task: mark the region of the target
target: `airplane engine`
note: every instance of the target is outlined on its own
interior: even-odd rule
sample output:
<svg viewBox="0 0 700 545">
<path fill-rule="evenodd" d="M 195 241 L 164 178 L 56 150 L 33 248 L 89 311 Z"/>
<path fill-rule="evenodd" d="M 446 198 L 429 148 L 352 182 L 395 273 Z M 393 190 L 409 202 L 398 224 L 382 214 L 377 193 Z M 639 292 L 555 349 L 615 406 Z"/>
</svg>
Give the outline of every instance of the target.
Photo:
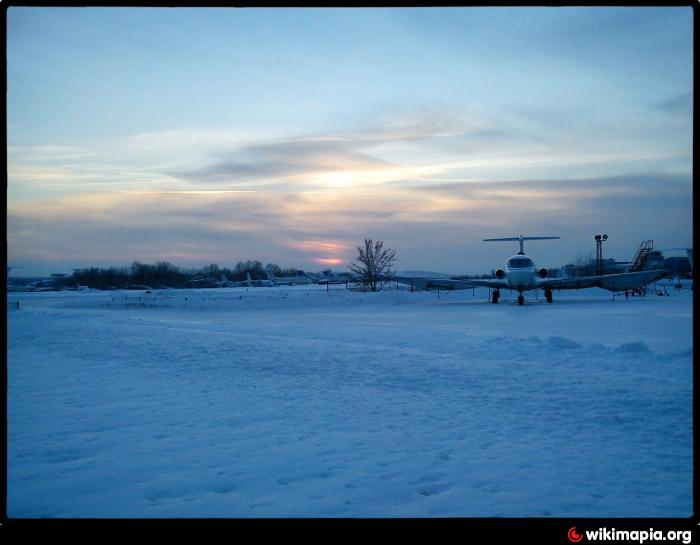
<svg viewBox="0 0 700 545">
<path fill-rule="evenodd" d="M 548 275 L 548 271 L 546 268 L 542 268 L 538 270 L 538 274 L 540 278 L 546 278 Z"/>
<path fill-rule="evenodd" d="M 501 279 L 503 279 L 504 278 L 506 273 L 505 272 L 503 269 L 499 269 L 495 271 L 496 278 Z"/>
</svg>

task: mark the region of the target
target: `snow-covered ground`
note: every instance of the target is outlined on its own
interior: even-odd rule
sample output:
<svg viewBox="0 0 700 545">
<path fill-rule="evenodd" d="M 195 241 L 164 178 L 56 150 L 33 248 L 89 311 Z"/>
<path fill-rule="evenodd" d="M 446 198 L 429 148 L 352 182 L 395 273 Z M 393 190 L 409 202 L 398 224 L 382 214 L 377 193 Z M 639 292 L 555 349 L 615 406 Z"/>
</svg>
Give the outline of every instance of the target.
<svg viewBox="0 0 700 545">
<path fill-rule="evenodd" d="M 668 289 L 670 296 L 615 298 L 605 291 L 555 292 L 551 306 L 530 293 L 523 308 L 505 291 L 499 305 L 487 303 L 487 290 L 440 293 L 389 291 L 374 294 L 304 286 L 297 287 L 125 292 L 9 293 L 8 303 L 8 516 L 22 517 L 687 517 L 692 512 L 692 291 Z"/>
</svg>

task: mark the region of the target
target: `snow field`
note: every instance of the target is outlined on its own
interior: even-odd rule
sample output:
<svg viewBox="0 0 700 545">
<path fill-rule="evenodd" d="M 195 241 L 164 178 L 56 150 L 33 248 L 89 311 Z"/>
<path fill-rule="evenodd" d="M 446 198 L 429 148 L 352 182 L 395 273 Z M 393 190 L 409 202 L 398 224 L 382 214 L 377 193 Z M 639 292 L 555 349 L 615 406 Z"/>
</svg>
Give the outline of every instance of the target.
<svg viewBox="0 0 700 545">
<path fill-rule="evenodd" d="M 529 295 L 523 308 L 505 293 L 499 306 L 488 303 L 486 289 L 442 294 L 400 291 L 367 294 L 313 287 L 133 292 L 69 292 L 8 295 L 20 302 L 20 310 L 8 308 L 8 514 L 12 517 L 604 517 L 690 516 L 692 505 L 692 293 L 669 290 L 671 297 L 616 298 L 603 291 L 557 292 L 552 306 Z"/>
</svg>

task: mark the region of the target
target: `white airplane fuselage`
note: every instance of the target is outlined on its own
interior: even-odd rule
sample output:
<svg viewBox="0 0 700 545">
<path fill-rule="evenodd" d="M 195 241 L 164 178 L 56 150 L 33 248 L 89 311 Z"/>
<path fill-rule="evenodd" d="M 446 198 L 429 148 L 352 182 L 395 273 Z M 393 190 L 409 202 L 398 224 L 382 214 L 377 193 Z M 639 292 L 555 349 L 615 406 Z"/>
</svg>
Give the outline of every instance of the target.
<svg viewBox="0 0 700 545">
<path fill-rule="evenodd" d="M 537 270 L 533 261 L 528 257 L 523 254 L 518 254 L 511 257 L 508 261 L 504 270 L 505 274 L 504 278 L 509 287 L 520 292 L 534 288 L 537 284 Z"/>
</svg>

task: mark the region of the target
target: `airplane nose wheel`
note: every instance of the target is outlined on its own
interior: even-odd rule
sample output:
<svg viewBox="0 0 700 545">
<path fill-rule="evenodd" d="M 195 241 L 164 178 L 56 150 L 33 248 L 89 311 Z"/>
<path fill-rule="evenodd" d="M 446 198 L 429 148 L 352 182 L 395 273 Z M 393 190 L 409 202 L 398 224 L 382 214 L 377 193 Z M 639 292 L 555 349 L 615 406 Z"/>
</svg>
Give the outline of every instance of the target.
<svg viewBox="0 0 700 545">
<path fill-rule="evenodd" d="M 520 293 L 517 300 L 519 305 L 522 306 L 524 303 L 524 296 L 521 294 Z"/>
</svg>

